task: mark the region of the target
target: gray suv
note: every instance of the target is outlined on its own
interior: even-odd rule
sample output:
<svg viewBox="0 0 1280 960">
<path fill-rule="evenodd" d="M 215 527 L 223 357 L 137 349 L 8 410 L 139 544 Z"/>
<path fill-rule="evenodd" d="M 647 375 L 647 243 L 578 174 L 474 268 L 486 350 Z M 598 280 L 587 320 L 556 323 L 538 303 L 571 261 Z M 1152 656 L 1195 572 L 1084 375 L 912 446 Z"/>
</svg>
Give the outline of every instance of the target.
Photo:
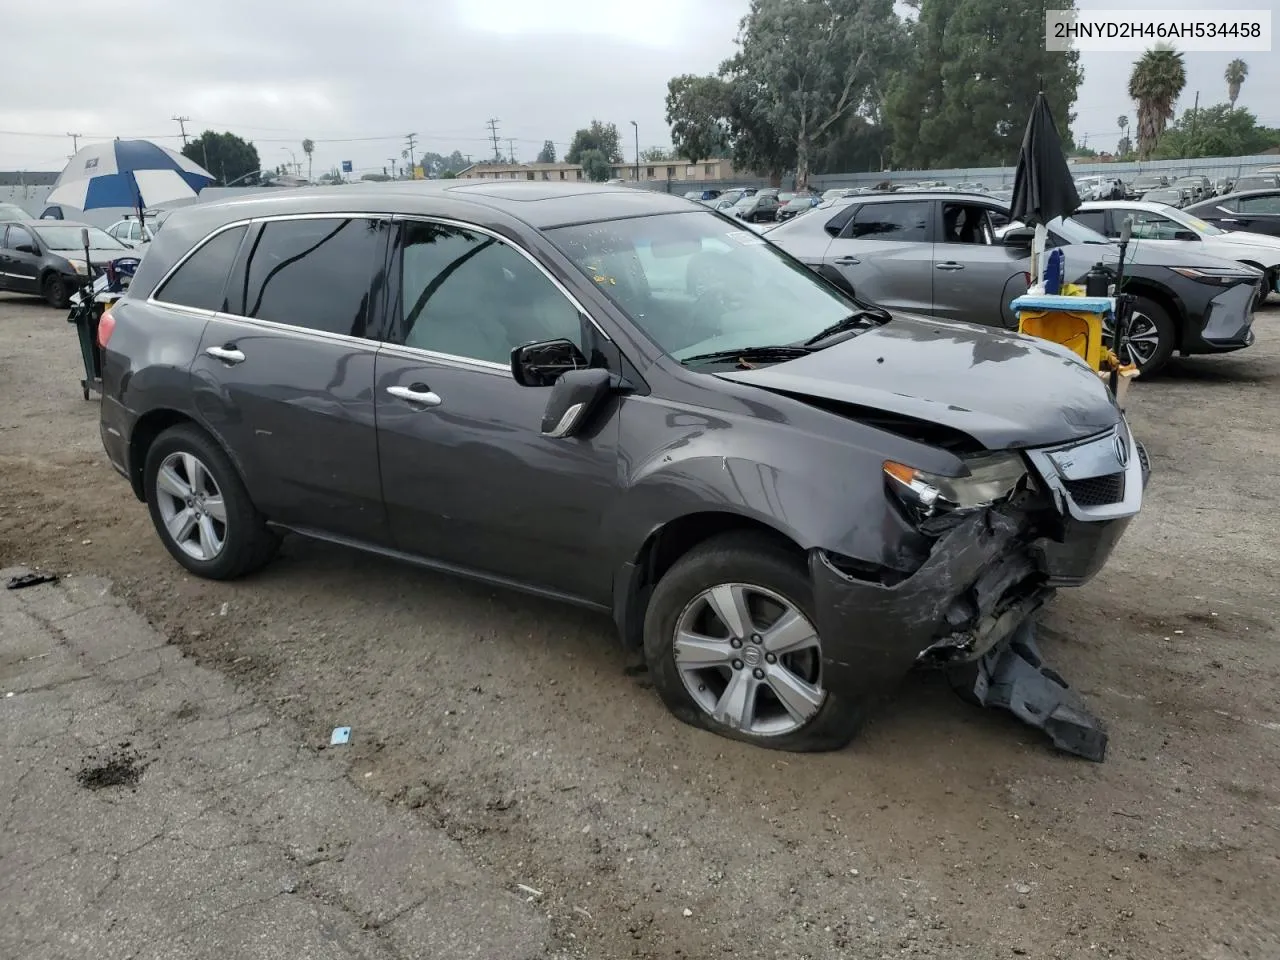
<svg viewBox="0 0 1280 960">
<path fill-rule="evenodd" d="M 192 574 L 226 580 L 266 565 L 286 530 L 577 604 L 612 616 L 625 645 L 642 651 L 661 697 L 682 720 L 768 747 L 807 750 L 838 747 L 852 736 L 870 704 L 918 662 L 955 668 L 999 646 L 1061 586 L 1079 585 L 1096 574 L 1142 502 L 1146 460 L 1103 383 L 1067 350 L 1040 340 L 888 314 L 856 301 L 734 220 L 661 193 L 588 185 L 447 181 L 317 190 L 188 207 L 174 213 L 152 243 L 126 296 L 104 316 L 101 434 L 109 459 L 147 506 L 164 547 Z"/>
</svg>

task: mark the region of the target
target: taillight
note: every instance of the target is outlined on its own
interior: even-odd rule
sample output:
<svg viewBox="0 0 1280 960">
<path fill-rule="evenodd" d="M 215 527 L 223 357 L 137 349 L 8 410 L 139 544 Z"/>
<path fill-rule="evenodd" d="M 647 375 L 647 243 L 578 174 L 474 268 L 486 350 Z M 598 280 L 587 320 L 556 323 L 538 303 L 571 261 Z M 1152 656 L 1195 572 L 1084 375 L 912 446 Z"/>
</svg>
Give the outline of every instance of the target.
<svg viewBox="0 0 1280 960">
<path fill-rule="evenodd" d="M 115 319 L 110 310 L 106 310 L 103 314 L 100 319 L 97 332 L 97 339 L 99 347 L 106 348 L 115 326 Z"/>
</svg>

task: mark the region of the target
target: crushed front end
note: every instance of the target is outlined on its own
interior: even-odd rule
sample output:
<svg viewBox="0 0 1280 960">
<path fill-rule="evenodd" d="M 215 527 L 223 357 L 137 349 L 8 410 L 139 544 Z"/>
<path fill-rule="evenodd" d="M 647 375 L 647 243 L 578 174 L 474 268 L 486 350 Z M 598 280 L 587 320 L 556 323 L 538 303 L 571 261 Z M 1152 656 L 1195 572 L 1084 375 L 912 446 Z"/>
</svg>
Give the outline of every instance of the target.
<svg viewBox="0 0 1280 960">
<path fill-rule="evenodd" d="M 812 551 L 810 567 L 824 652 L 824 685 L 835 694 L 867 699 L 887 690 L 915 665 L 948 668 L 981 661 L 1000 651 L 1060 587 L 1084 584 L 1102 568 L 1132 518 L 1139 512 L 1150 470 L 1146 453 L 1122 419 L 1110 430 L 1072 443 L 975 458 L 966 483 L 923 475 L 900 464 L 886 463 L 887 496 L 895 497 L 916 532 L 917 553 L 908 570 L 873 567 L 824 551 Z"/>
</svg>

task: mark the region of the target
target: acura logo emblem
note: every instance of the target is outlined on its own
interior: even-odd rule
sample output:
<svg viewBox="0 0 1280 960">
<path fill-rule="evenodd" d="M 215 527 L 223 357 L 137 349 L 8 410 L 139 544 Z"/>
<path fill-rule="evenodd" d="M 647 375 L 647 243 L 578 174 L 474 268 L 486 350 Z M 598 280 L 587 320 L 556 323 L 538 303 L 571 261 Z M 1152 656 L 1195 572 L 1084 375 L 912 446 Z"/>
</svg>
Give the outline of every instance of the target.
<svg viewBox="0 0 1280 960">
<path fill-rule="evenodd" d="M 1124 438 L 1118 432 L 1113 439 L 1117 461 L 1118 461 L 1121 467 L 1126 467 L 1129 459 L 1129 450 Z"/>
</svg>

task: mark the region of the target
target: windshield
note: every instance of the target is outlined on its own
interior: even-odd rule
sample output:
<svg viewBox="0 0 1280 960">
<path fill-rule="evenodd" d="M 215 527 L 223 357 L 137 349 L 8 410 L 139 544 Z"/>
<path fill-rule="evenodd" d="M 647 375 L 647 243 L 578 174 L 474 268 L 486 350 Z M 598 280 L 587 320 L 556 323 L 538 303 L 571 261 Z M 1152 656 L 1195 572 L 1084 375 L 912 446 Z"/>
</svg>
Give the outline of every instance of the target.
<svg viewBox="0 0 1280 960">
<path fill-rule="evenodd" d="M 0 220 L 24 220 L 31 219 L 31 215 L 21 208 L 16 205 L 7 203 L 0 203 Z"/>
<path fill-rule="evenodd" d="M 1160 211 L 1163 215 L 1201 234 L 1210 236 L 1221 235 L 1225 232 L 1182 210 L 1174 208 Z"/>
<path fill-rule="evenodd" d="M 752 230 L 736 230 L 711 213 L 695 212 L 644 217 L 558 228 L 547 231 L 547 236 L 633 320 L 664 352 L 679 359 L 717 351 L 803 342 L 862 308 L 858 304 L 822 282 L 810 269 L 788 258 Z"/>
<path fill-rule="evenodd" d="M 40 226 L 32 228 L 49 248 L 59 251 L 83 251 L 84 247 L 81 236 L 81 230 L 88 230 L 90 247 L 94 249 L 130 249 L 99 228 L 65 225 L 60 226 Z"/>
</svg>

